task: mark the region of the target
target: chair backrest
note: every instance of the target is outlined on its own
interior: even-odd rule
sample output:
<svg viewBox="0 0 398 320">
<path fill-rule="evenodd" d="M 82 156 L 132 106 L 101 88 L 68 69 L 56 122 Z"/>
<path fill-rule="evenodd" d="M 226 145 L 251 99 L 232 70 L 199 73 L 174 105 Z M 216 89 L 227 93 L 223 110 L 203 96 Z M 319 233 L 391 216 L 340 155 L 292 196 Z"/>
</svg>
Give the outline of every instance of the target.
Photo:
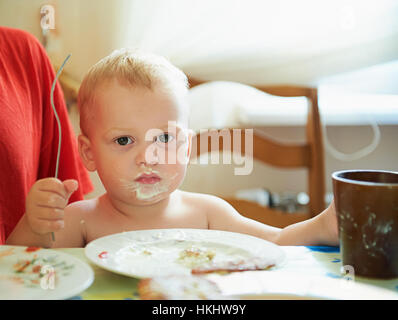
<svg viewBox="0 0 398 320">
<path fill-rule="evenodd" d="M 282 226 L 314 216 L 320 213 L 325 207 L 325 186 L 324 155 L 321 126 L 318 105 L 318 100 L 317 89 L 313 88 L 296 86 L 251 86 L 257 89 L 272 95 L 284 97 L 295 97 L 304 96 L 310 101 L 309 106 L 306 127 L 306 143 L 292 144 L 281 143 L 259 134 L 253 133 L 253 158 L 259 160 L 264 163 L 279 167 L 290 168 L 306 168 L 308 173 L 308 192 L 309 198 L 308 211 L 307 215 L 305 215 L 287 218 L 287 214 L 282 217 L 282 212 L 278 212 L 280 219 L 285 220 L 280 223 L 269 223 L 269 219 L 264 218 L 264 211 L 270 211 L 262 206 L 251 204 L 247 201 L 232 199 L 226 199 L 242 214 L 261 221 L 265 223 Z M 217 151 L 221 151 L 225 150 L 221 140 L 217 146 L 211 145 L 211 135 L 216 133 L 211 131 L 206 133 L 207 136 L 207 148 L 202 148 L 199 142 L 206 138 L 198 134 L 194 137 L 193 148 L 193 152 L 194 156 L 198 156 L 207 152 Z M 191 88 L 206 82 L 191 78 L 189 80 Z M 245 133 L 242 129 L 240 138 L 243 143 Z M 253 210 L 252 214 L 244 211 Z M 241 150 L 246 150 L 242 144 Z"/>
</svg>

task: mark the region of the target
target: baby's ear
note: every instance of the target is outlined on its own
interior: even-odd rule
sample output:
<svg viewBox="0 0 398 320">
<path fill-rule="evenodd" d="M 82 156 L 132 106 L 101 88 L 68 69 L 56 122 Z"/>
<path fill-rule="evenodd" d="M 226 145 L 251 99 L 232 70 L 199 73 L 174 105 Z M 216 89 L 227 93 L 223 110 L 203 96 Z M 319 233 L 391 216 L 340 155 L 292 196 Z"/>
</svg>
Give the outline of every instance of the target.
<svg viewBox="0 0 398 320">
<path fill-rule="evenodd" d="M 78 138 L 78 149 L 84 165 L 88 171 L 95 171 L 96 167 L 92 150 L 91 142 L 87 136 L 81 134 Z"/>
</svg>

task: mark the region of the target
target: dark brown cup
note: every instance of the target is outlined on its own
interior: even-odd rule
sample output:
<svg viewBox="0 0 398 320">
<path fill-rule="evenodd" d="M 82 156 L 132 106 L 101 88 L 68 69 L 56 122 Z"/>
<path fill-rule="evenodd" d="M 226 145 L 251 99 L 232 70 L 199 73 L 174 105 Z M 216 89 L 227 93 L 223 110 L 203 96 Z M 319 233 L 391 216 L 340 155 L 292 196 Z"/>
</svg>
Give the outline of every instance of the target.
<svg viewBox="0 0 398 320">
<path fill-rule="evenodd" d="M 398 277 L 398 172 L 375 170 L 348 170 L 335 172 L 332 175 L 334 198 L 338 221 L 340 245 L 343 266 L 349 265 L 353 267 L 355 275 L 376 278 L 391 278 Z"/>
</svg>

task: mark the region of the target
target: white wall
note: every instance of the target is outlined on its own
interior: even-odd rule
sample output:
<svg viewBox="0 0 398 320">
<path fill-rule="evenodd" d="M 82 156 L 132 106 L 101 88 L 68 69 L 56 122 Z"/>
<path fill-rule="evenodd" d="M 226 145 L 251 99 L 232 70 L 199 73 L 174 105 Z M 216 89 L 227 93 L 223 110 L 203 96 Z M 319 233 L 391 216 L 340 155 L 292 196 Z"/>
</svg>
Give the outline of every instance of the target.
<svg viewBox="0 0 398 320">
<path fill-rule="evenodd" d="M 40 14 L 40 10 L 41 6 L 51 1 L 35 0 L 28 1 L 18 0 L 0 0 L 0 25 L 5 26 L 23 29 L 28 31 L 34 35 L 39 39 L 41 39 Z"/>
<path fill-rule="evenodd" d="M 0 25 L 23 29 L 28 31 L 42 41 L 43 37 L 40 25 L 40 8 L 47 4 L 54 6 L 55 16 L 55 29 L 50 32 L 50 43 L 47 50 L 54 64 L 59 65 L 70 52 L 72 56 L 64 70 L 78 80 L 82 79 L 87 69 L 101 58 L 107 55 L 118 46 L 122 32 L 119 28 L 119 16 L 123 8 L 122 4 L 126 2 L 125 0 L 115 0 L 111 1 L 105 0 L 46 0 L 0 0 Z"/>
<path fill-rule="evenodd" d="M 0 24 L 28 30 L 41 40 L 40 17 L 40 7 L 45 4 L 52 4 L 55 8 L 56 29 L 52 33 L 52 43 L 49 49 L 49 53 L 55 63 L 60 63 L 69 52 L 73 54 L 65 70 L 79 80 L 91 65 L 117 47 L 125 36 L 125 30 L 118 29 L 118 23 L 127 19 L 127 13 L 122 11 L 128 1 L 124 0 L 109 1 L 105 0 L 70 0 L 66 1 L 52 0 L 45 1 L 35 0 L 0 0 Z M 231 196 L 237 189 L 253 187 L 267 187 L 274 191 L 301 191 L 306 189 L 305 172 L 295 172 L 293 177 L 284 171 L 271 172 L 270 168 L 259 164 L 255 164 L 253 175 L 237 177 L 233 175 L 233 168 L 216 166 L 202 167 L 195 165 L 190 167 L 183 189 Z M 368 44 L 364 48 L 375 47 L 368 55 L 361 55 L 363 48 L 354 47 L 345 54 L 340 50 L 331 61 L 324 55 L 318 56 L 318 62 L 314 61 L 315 56 L 310 56 L 306 59 L 297 60 L 299 63 L 294 66 L 290 63 L 283 67 L 280 63 L 274 66 L 268 65 L 262 69 L 266 83 L 279 82 L 311 83 L 317 78 L 321 78 L 334 72 L 348 70 L 347 62 L 363 57 L 361 64 L 370 64 L 377 60 L 385 61 L 397 58 L 396 43 L 385 50 L 385 57 L 379 56 L 383 48 L 375 44 Z M 388 169 L 398 171 L 398 153 L 396 140 L 398 136 L 398 126 L 381 126 L 381 143 L 371 155 L 354 162 L 342 162 L 326 154 L 326 172 L 327 178 L 335 170 L 354 168 Z M 354 126 L 350 127 L 331 127 L 327 130 L 330 141 L 339 150 L 347 152 L 353 151 L 366 144 L 371 140 L 371 131 L 369 127 Z M 269 127 L 264 129 L 271 137 L 295 140 L 304 138 L 304 129 L 300 127 Z M 256 69 L 243 77 L 250 80 L 252 75 L 258 75 L 260 69 Z M 397 34 L 393 33 L 379 43 L 391 43 L 388 38 L 395 39 Z M 394 88 L 388 93 L 396 93 L 397 86 L 390 83 L 389 88 Z M 331 192 L 331 180 L 327 179 L 327 189 Z M 99 187 L 91 196 L 102 192 L 103 188 Z M 372 61 L 368 58 L 377 53 L 377 59 Z M 93 174 L 94 181 L 98 184 L 98 178 Z M 351 81 L 365 78 L 361 75 Z M 76 114 L 73 119 L 77 129 Z M 397 79 L 396 74 L 388 79 Z M 346 54 L 350 59 L 343 59 Z"/>
<path fill-rule="evenodd" d="M 292 0 L 269 1 L 255 0 L 182 1 L 176 0 L 83 0 L 1 0 L 0 5 L 0 24 L 23 28 L 40 37 L 40 6 L 47 3 L 55 7 L 55 30 L 51 32 L 50 54 L 57 65 L 71 52 L 72 57 L 65 69 L 79 81 L 90 66 L 113 50 L 122 46 L 139 46 L 167 56 L 177 65 L 194 76 L 216 79 L 221 75 L 226 80 L 265 84 L 276 83 L 314 84 L 324 77 L 398 59 L 398 2 L 387 0 L 371 1 L 341 0 L 322 2 L 315 0 L 298 1 Z"/>
</svg>

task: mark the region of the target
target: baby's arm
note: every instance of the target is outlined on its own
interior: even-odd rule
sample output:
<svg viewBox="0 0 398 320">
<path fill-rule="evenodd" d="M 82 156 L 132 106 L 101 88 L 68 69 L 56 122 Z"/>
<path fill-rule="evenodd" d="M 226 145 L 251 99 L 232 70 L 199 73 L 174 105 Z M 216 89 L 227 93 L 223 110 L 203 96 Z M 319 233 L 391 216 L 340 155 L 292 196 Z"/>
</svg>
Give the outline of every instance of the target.
<svg viewBox="0 0 398 320">
<path fill-rule="evenodd" d="M 71 244 L 76 235 L 69 237 L 65 237 L 66 229 L 74 231 L 70 226 L 69 219 L 65 217 L 66 207 L 70 196 L 77 188 L 77 181 L 73 180 L 66 180 L 63 182 L 54 178 L 46 178 L 37 181 L 32 187 L 28 194 L 26 201 L 26 212 L 20 220 L 8 238 L 6 243 L 10 245 L 14 245 L 35 246 L 48 248 L 53 247 L 59 247 L 65 244 Z M 52 231 L 55 235 L 55 243 L 52 239 Z"/>
<path fill-rule="evenodd" d="M 85 211 L 83 210 L 84 206 L 85 200 L 75 202 L 69 205 L 65 208 L 64 223 L 64 227 L 56 232 L 55 233 L 55 240 L 52 244 L 52 248 L 71 248 L 76 247 L 80 248 L 84 247 L 86 243 L 85 234 L 86 228 L 85 224 L 84 215 Z"/>
<path fill-rule="evenodd" d="M 337 230 L 337 224 L 333 204 L 322 213 L 311 219 L 298 223 L 294 224 L 282 229 L 263 224 L 259 222 L 247 218 L 241 215 L 229 204 L 225 201 L 217 197 L 209 196 L 206 207 L 209 229 L 215 229 L 243 233 L 258 237 L 282 245 L 338 245 Z"/>
<path fill-rule="evenodd" d="M 335 210 L 334 200 L 327 209 L 316 216 L 308 220 L 293 224 L 284 228 L 280 232 L 277 243 L 281 245 L 330 245 L 335 246 L 339 245 L 338 233 L 337 218 Z"/>
</svg>

